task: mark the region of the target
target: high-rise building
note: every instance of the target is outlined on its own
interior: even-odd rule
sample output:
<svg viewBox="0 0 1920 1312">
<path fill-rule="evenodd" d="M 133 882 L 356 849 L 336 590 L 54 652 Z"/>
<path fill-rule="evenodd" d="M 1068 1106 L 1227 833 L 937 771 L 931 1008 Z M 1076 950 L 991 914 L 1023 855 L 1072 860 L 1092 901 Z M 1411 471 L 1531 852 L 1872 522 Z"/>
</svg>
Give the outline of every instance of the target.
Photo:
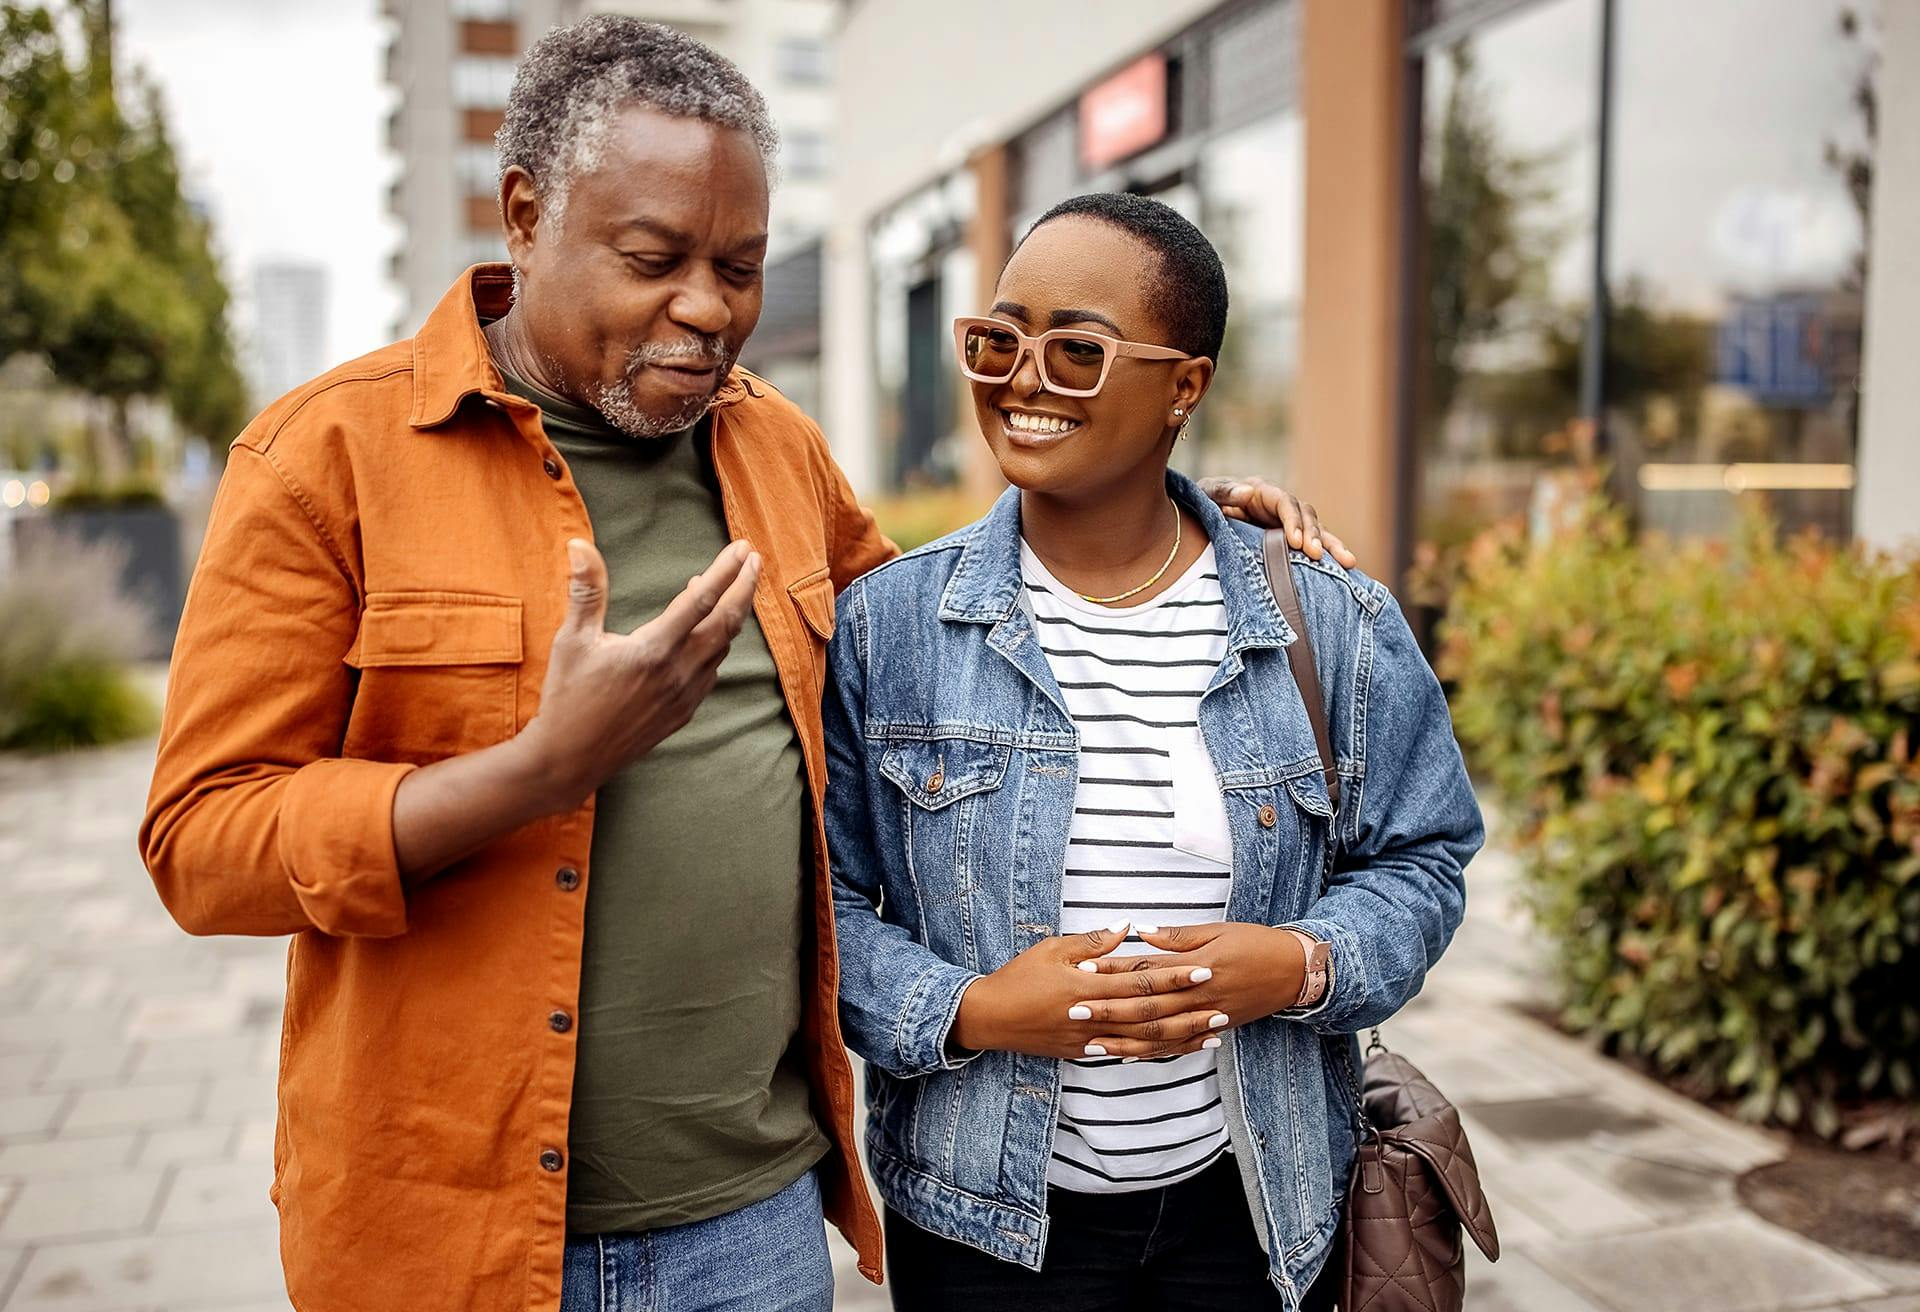
<svg viewBox="0 0 1920 1312">
<path fill-rule="evenodd" d="M 251 380 L 257 402 L 264 404 L 323 372 L 329 365 L 326 336 L 328 308 L 328 283 L 326 269 L 316 261 L 274 260 L 257 263 L 252 274 L 253 329 L 249 357 Z"/>
<path fill-rule="evenodd" d="M 388 143 L 401 162 L 388 201 L 405 228 L 402 245 L 392 255 L 391 274 L 405 298 L 395 336 L 413 332 L 460 270 L 475 262 L 503 259 L 493 136 L 502 120 L 519 53 L 547 30 L 596 13 L 617 13 L 665 23 L 712 46 L 735 62 L 766 96 L 782 134 L 781 183 L 773 196 L 770 266 L 803 252 L 826 225 L 833 89 L 830 33 L 837 15 L 834 0 L 385 0 L 385 11 L 394 24 L 385 74 L 400 96 L 388 122 Z M 817 285 L 810 293 L 817 319 Z"/>
</svg>

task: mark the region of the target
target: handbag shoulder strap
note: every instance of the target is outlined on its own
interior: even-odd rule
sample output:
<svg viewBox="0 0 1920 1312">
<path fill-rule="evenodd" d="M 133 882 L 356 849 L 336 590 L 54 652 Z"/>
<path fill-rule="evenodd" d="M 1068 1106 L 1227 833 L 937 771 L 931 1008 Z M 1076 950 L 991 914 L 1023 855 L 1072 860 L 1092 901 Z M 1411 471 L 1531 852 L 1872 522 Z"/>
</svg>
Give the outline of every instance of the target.
<svg viewBox="0 0 1920 1312">
<path fill-rule="evenodd" d="M 1291 572 L 1287 543 L 1282 530 L 1267 530 L 1264 540 L 1264 556 L 1269 585 L 1282 613 L 1296 634 L 1296 640 L 1286 648 L 1288 660 L 1303 700 L 1323 766 L 1329 799 L 1336 812 L 1340 804 L 1340 783 L 1333 753 L 1324 700 L 1309 631 Z"/>
</svg>

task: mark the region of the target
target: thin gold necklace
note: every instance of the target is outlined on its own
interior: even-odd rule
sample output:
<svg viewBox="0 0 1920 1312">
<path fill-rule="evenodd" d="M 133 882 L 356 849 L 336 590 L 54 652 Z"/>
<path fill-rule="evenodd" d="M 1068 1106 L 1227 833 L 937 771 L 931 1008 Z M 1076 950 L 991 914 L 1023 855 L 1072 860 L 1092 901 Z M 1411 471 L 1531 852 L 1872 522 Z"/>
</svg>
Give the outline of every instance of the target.
<svg viewBox="0 0 1920 1312">
<path fill-rule="evenodd" d="M 1078 594 L 1083 600 L 1098 604 L 1111 604 L 1125 600 L 1153 586 L 1163 577 L 1174 562 L 1180 548 L 1182 531 L 1182 520 L 1178 505 L 1169 498 L 1169 503 L 1176 511 L 1176 531 L 1173 545 L 1167 558 L 1154 574 L 1138 586 L 1110 597 L 1097 597 L 1087 594 Z"/>
</svg>

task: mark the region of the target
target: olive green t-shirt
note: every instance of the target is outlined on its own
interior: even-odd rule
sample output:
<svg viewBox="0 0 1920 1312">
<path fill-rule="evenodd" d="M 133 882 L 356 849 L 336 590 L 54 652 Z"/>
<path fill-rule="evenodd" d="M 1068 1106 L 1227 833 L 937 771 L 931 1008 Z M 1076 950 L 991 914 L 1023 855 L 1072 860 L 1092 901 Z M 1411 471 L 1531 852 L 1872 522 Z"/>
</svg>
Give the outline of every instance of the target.
<svg viewBox="0 0 1920 1312">
<path fill-rule="evenodd" d="M 688 724 L 599 789 L 591 848 L 570 1130 L 567 1223 L 574 1233 L 628 1232 L 686 1223 L 729 1212 L 778 1193 L 812 1167 L 829 1147 L 812 1113 L 800 1041 L 806 808 L 802 756 L 763 631 L 750 615 L 719 670 L 717 684 Z M 609 576 L 607 628 L 629 632 L 656 616 L 730 540 L 705 452 L 708 424 L 662 438 L 637 439 L 609 427 L 599 415 L 507 377 L 508 389 L 542 406 L 544 430 L 565 459 L 585 503 Z"/>
</svg>

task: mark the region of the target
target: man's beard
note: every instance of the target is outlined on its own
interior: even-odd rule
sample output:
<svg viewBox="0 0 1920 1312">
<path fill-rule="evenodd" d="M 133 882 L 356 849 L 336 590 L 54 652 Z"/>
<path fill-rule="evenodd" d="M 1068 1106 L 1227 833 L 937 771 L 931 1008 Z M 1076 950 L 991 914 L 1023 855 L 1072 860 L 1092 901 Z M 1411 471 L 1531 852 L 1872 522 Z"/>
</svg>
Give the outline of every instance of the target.
<svg viewBox="0 0 1920 1312">
<path fill-rule="evenodd" d="M 586 392 L 589 403 L 612 427 L 635 438 L 652 439 L 681 431 L 695 424 L 712 406 L 715 394 L 728 376 L 737 353 L 729 350 L 721 337 L 688 336 L 674 342 L 642 344 L 628 355 L 620 383 L 598 384 Z M 684 397 L 674 409 L 660 414 L 648 414 L 634 401 L 633 384 L 641 370 L 652 363 L 669 360 L 681 365 L 717 365 L 715 392 Z"/>
</svg>

